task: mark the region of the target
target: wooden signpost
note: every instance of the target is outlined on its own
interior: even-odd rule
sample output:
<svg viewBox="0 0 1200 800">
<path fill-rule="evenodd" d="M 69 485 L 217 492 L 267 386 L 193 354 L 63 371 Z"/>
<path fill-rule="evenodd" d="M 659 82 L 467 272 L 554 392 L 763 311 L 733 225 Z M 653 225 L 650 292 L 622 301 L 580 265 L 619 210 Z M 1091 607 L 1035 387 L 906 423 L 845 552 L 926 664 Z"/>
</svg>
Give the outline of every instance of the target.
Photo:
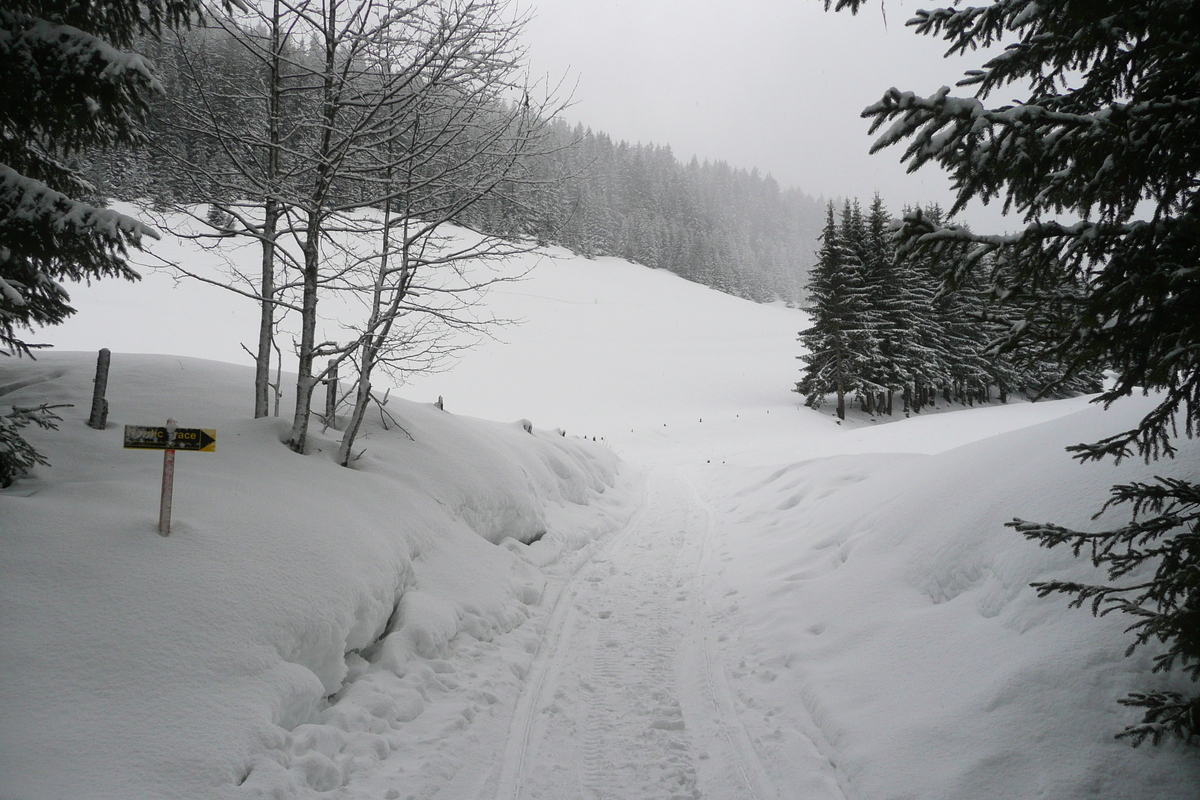
<svg viewBox="0 0 1200 800">
<path fill-rule="evenodd" d="M 174 458 L 176 450 L 203 452 L 216 452 L 216 429 L 178 428 L 174 419 L 168 419 L 166 426 L 145 426 L 125 425 L 124 448 L 164 450 L 164 458 L 159 523 L 159 534 L 167 537 L 170 532 L 174 471 Z"/>
</svg>

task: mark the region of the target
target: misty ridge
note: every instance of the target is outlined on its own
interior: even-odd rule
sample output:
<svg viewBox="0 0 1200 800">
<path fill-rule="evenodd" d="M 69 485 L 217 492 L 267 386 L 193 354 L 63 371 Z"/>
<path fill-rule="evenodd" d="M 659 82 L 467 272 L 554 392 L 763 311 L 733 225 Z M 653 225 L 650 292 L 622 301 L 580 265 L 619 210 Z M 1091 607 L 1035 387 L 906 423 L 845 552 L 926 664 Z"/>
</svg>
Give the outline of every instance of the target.
<svg viewBox="0 0 1200 800">
<path fill-rule="evenodd" d="M 454 216 L 454 222 L 484 233 L 562 245 L 585 256 L 615 256 L 671 272 L 704 285 L 757 302 L 802 302 L 808 266 L 815 260 L 825 203 L 794 188 L 782 188 L 767 174 L 692 157 L 686 164 L 676 159 L 669 145 L 631 144 L 557 117 L 545 120 L 536 152 L 524 153 L 519 171 L 507 176 L 502 190 L 489 194 Z M 237 175 L 252 148 L 253 131 L 267 129 L 269 106 L 261 101 L 263 89 L 246 80 L 264 68 L 251 40 L 262 32 L 229 24 L 183 32 L 164 39 L 146 38 L 137 47 L 155 62 L 165 92 L 152 98 L 144 145 L 90 150 L 79 155 L 80 167 L 101 194 L 118 200 L 150 202 L 159 208 L 247 202 L 254 184 Z M 279 111 L 278 127 L 298 133 L 316 101 L 315 87 L 306 88 L 318 54 L 298 44 L 287 58 L 292 75 L 279 79 L 292 92 Z M 339 179 L 335 192 L 346 199 L 362 197 L 367 176 Z M 196 119 L 197 107 L 213 118 L 237 122 L 229 131 Z M 499 94 L 491 100 L 498 112 L 509 104 Z"/>
</svg>

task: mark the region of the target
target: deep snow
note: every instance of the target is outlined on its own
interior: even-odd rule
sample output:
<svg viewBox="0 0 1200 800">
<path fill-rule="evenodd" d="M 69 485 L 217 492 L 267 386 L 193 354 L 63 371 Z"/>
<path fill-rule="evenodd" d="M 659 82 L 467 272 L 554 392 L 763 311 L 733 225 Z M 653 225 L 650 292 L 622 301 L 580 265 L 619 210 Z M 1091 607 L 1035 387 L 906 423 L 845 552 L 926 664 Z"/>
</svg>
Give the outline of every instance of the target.
<svg viewBox="0 0 1200 800">
<path fill-rule="evenodd" d="M 337 441 L 319 436 L 315 455 L 301 458 L 281 448 L 282 422 L 246 419 L 239 404 L 248 370 L 189 358 L 115 355 L 107 431 L 85 427 L 94 359 L 80 354 L 46 354 L 32 364 L 7 361 L 0 369 L 0 388 L 34 372 L 43 380 L 5 395 L 5 401 L 71 402 L 60 432 L 35 439 L 55 465 L 40 479 L 19 482 L 3 495 L 4 575 L 0 581 L 5 647 L 0 663 L 6 694 L 0 768 L 5 797 L 224 797 L 241 780 L 250 788 L 338 785 L 417 735 L 436 738 L 438 728 L 391 731 L 387 724 L 420 716 L 432 685 L 450 683 L 452 641 L 462 632 L 499 684 L 511 685 L 528 658 L 517 637 L 500 645 L 493 640 L 525 623 L 541 597 L 546 578 L 512 550 L 575 550 L 626 517 L 615 457 L 597 445 L 517 426 L 453 417 L 433 407 L 393 400 L 387 408 L 408 433 L 370 428 L 361 470 L 343 470 L 326 457 Z M 121 449 L 123 424 L 157 424 L 164 413 L 219 430 L 216 454 L 179 452 L 171 537 L 156 535 L 159 453 Z M 427 716 L 469 713 L 490 684 L 484 680 Z"/>
<path fill-rule="evenodd" d="M 143 283 L 73 288 L 81 314 L 37 338 L 88 352 L 0 362 L 2 403 L 74 402 L 59 432 L 30 432 L 55 465 L 0 493 L 0 666 L 6 698 L 0 726 L 0 798 L 310 797 L 377 798 L 653 797 L 864 798 L 1200 797 L 1200 763 L 1181 746 L 1131 748 L 1111 735 L 1136 716 L 1115 703 L 1127 691 L 1171 681 L 1146 675 L 1147 653 L 1125 659 L 1121 619 L 1096 620 L 1055 598 L 1038 600 L 1027 583 L 1050 576 L 1092 577 L 1089 566 L 1026 542 L 1001 524 L 1015 515 L 1084 526 L 1089 520 L 1113 481 L 1196 470 L 1200 452 L 1188 442 L 1174 465 L 1076 465 L 1061 448 L 1127 426 L 1147 405 L 1134 398 L 1105 413 L 1083 399 L 953 410 L 883 423 L 798 408 L 795 333 L 805 322 L 798 310 L 752 304 L 614 258 L 589 261 L 555 250 L 523 260 L 531 278 L 490 293 L 495 315 L 527 320 L 469 353 L 449 372 L 411 377 L 387 407 L 408 432 L 382 430 L 373 411 L 360 469 L 341 470 L 328 457 L 336 432 L 315 436 L 320 452 L 299 458 L 281 446 L 282 420 L 250 420 L 250 369 L 196 358 L 248 363 L 238 343 L 253 338 L 254 309 L 247 301 L 152 273 Z M 120 424 L 158 424 L 167 417 L 219 430 L 217 454 L 179 454 L 174 535 L 155 535 L 158 454 L 120 449 Z M 109 431 L 84 427 L 97 347 L 114 349 Z"/>
</svg>

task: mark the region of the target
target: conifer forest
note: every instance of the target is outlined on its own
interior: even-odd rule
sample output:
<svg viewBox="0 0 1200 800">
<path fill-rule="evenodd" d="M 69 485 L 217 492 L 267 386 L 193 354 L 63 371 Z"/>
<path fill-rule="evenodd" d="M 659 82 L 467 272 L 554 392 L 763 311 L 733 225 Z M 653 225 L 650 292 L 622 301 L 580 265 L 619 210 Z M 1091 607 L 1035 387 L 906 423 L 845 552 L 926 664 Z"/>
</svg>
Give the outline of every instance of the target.
<svg viewBox="0 0 1200 800">
<path fill-rule="evenodd" d="M 836 403 L 836 415 L 843 420 L 848 396 L 867 414 L 917 413 L 938 400 L 972 405 L 1017 396 L 1028 399 L 1099 391 L 1101 374 L 1094 366 L 1068 374 L 1055 358 L 1030 346 L 1002 350 L 994 345 L 1015 320 L 1037 310 L 1032 302 L 999 304 L 997 289 L 975 272 L 953 285 L 943 285 L 943 276 L 967 255 L 961 251 L 934 256 L 928 252 L 898 248 L 894 231 L 899 223 L 891 219 L 877 194 L 865 214 L 858 201 L 844 203 L 839 215 L 830 201 L 817 260 L 809 275 L 807 305 L 813 324 L 798 335 L 805 349 L 803 377 L 795 386 L 809 407 L 819 408 L 829 400 Z M 947 220 L 936 205 L 910 212 L 929 226 L 940 226 Z M 1012 275 L 999 272 L 993 275 L 999 286 L 1012 282 Z"/>
</svg>

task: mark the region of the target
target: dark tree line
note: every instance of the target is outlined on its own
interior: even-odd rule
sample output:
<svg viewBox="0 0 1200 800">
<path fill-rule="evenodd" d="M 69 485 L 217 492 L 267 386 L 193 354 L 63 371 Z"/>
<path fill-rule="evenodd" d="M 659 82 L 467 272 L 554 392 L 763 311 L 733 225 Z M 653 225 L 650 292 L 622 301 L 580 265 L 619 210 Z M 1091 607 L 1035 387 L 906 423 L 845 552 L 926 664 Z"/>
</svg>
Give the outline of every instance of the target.
<svg viewBox="0 0 1200 800">
<path fill-rule="evenodd" d="M 817 262 L 809 274 L 807 307 L 813 325 L 798 335 L 807 352 L 798 357 L 805 363 L 803 377 L 795 386 L 809 407 L 819 408 L 830 394 L 836 397 L 837 416 L 844 419 L 847 396 L 858 402 L 865 413 L 892 415 L 898 404 L 904 413 L 917 412 L 939 401 L 975 404 L 1019 394 L 1028 398 L 1100 391 L 1099 374 L 1095 368 L 1068 374 L 1054 357 L 1035 348 L 1003 351 L 998 345 L 1011 315 L 1043 313 L 1028 303 L 1009 303 L 1000 317 L 996 287 L 973 274 L 951 286 L 942 282 L 947 258 L 962 257 L 951 252 L 937 257 L 916 250 L 899 251 L 893 230 L 897 227 L 877 194 L 865 214 L 857 201 L 844 203 L 839 216 L 833 203 L 828 204 Z M 932 206 L 909 213 L 931 227 L 944 223 L 942 209 Z M 1062 291 L 1082 291 L 1065 283 Z M 1002 286 L 1006 276 L 996 275 Z"/>
</svg>

